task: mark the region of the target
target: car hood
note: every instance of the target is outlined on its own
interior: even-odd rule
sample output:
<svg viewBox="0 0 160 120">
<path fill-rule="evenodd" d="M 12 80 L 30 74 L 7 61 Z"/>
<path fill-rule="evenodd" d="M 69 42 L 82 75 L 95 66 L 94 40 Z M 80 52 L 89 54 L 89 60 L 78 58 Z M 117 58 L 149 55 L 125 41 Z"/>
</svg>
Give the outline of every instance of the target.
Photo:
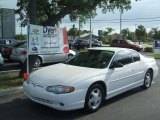
<svg viewBox="0 0 160 120">
<path fill-rule="evenodd" d="M 57 85 L 66 85 L 73 81 L 75 82 L 75 81 L 79 82 L 77 81 L 85 80 L 92 77 L 103 74 L 105 73 L 106 69 L 100 69 L 90 68 L 75 66 L 65 64 L 59 63 L 61 64 L 57 64 L 46 67 L 36 71 L 31 74 L 29 78 L 32 82 L 35 82 L 39 84 L 48 86 Z"/>
</svg>

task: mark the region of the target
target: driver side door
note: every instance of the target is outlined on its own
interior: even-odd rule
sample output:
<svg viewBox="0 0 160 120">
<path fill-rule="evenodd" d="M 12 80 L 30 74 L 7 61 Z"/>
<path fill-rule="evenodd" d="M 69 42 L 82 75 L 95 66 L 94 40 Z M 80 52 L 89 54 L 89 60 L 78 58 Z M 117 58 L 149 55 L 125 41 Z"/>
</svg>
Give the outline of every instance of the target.
<svg viewBox="0 0 160 120">
<path fill-rule="evenodd" d="M 130 51 L 126 50 L 127 51 L 121 51 L 116 54 L 112 61 L 111 65 L 112 65 L 114 61 L 115 62 L 122 64 L 124 66 L 119 67 L 109 68 L 107 76 L 108 76 L 107 81 L 107 90 L 108 92 L 107 97 L 111 97 L 121 93 L 131 88 L 134 82 L 135 82 L 134 73 L 135 75 L 134 71 L 135 72 L 132 68 L 134 68 L 133 60 L 131 55 Z"/>
</svg>

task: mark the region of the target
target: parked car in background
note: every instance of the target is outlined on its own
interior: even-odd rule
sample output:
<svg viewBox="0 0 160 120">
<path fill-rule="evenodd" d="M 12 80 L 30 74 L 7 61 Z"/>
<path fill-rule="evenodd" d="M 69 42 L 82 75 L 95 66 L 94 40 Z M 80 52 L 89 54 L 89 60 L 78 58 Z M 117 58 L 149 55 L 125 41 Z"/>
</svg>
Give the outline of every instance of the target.
<svg viewBox="0 0 160 120">
<path fill-rule="evenodd" d="M 133 49 L 139 52 L 139 51 L 143 50 L 142 46 L 140 45 L 134 44 L 132 41 L 123 39 L 121 40 L 115 39 L 111 41 L 110 46 L 111 47 L 115 47 L 128 48 Z"/>
<path fill-rule="evenodd" d="M 0 55 L 0 65 L 3 65 L 4 63 L 4 57 L 3 59 L 1 52 Z"/>
<path fill-rule="evenodd" d="M 90 41 L 88 40 L 77 40 L 75 44 L 74 45 L 74 46 L 77 50 L 87 48 L 91 47 L 90 46 Z M 92 40 L 91 45 L 93 47 L 101 47 L 101 45 L 102 47 L 101 42 L 94 40 L 96 41 Z"/>
<path fill-rule="evenodd" d="M 81 52 L 76 56 L 65 63 L 61 63 L 49 66 L 36 71 L 30 74 L 29 78 L 24 82 L 23 86 L 25 95 L 30 99 L 35 102 L 63 111 L 84 108 L 90 112 L 94 112 L 98 110 L 102 105 L 104 101 L 117 95 L 129 90 L 140 86 L 144 89 L 148 89 L 151 85 L 153 80 L 158 74 L 158 68 L 156 62 L 154 58 L 149 58 L 145 57 L 136 51 L 131 49 L 110 47 L 98 47 L 94 48 L 90 48 L 84 52 Z"/>
<path fill-rule="evenodd" d="M 69 46 L 69 48 L 72 49 L 73 48 L 75 43 L 76 43 L 76 40 L 74 39 L 70 39 L 68 40 Z"/>
<path fill-rule="evenodd" d="M 11 44 L 3 49 L 2 53 L 3 57 L 8 59 L 9 61 L 10 59 L 10 55 L 11 57 L 12 50 L 14 47 L 22 45 L 22 44 L 26 42 L 23 41 L 18 41 L 13 44 Z"/>
<path fill-rule="evenodd" d="M 59 62 L 66 61 L 66 60 L 71 58 L 77 54 L 72 50 L 69 50 L 69 53 L 68 54 L 62 53 L 47 54 L 43 55 L 38 55 L 38 57 L 35 63 L 35 67 L 38 67 L 45 63 Z M 12 59 L 10 60 L 16 61 L 22 64 L 25 62 L 27 53 L 27 44 L 26 42 L 20 45 L 17 45 L 17 46 L 13 48 L 12 53 L 10 58 Z"/>
<path fill-rule="evenodd" d="M 77 40 L 74 45 L 74 49 L 75 48 L 78 50 L 86 48 L 84 47 L 89 43 L 87 43 L 82 40 Z"/>
<path fill-rule="evenodd" d="M 74 39 L 69 39 L 68 41 L 71 46 L 73 46 L 75 44 L 76 40 Z"/>
</svg>

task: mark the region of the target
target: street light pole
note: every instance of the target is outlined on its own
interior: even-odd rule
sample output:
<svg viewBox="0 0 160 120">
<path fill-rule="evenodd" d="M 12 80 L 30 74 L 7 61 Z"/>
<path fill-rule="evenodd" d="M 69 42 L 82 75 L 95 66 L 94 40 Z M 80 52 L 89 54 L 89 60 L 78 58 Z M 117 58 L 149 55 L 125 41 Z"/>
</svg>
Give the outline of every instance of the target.
<svg viewBox="0 0 160 120">
<path fill-rule="evenodd" d="M 81 25 L 80 24 L 80 16 L 79 19 L 79 33 L 78 31 L 79 38 L 80 40 L 80 29 Z"/>
<path fill-rule="evenodd" d="M 134 39 L 134 43 L 136 39 L 136 25 L 138 24 L 135 24 L 135 28 Z"/>
<path fill-rule="evenodd" d="M 90 49 L 92 46 L 92 29 L 91 31 L 92 27 L 91 20 L 91 15 L 90 17 L 90 43 L 89 41 L 90 45 L 89 43 Z"/>
<path fill-rule="evenodd" d="M 122 38 L 121 34 L 122 26 L 122 9 L 120 9 L 120 40 Z"/>
</svg>

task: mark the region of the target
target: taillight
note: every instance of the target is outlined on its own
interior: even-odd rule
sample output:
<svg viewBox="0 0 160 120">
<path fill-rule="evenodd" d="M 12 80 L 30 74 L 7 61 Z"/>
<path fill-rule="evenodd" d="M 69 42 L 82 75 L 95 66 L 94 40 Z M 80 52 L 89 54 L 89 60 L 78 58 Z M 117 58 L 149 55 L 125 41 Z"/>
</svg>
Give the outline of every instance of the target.
<svg viewBox="0 0 160 120">
<path fill-rule="evenodd" d="M 7 51 L 8 52 L 12 52 L 12 48 L 7 48 L 6 52 Z"/>
<path fill-rule="evenodd" d="M 21 51 L 21 55 L 26 55 L 27 53 L 27 51 Z"/>
</svg>

